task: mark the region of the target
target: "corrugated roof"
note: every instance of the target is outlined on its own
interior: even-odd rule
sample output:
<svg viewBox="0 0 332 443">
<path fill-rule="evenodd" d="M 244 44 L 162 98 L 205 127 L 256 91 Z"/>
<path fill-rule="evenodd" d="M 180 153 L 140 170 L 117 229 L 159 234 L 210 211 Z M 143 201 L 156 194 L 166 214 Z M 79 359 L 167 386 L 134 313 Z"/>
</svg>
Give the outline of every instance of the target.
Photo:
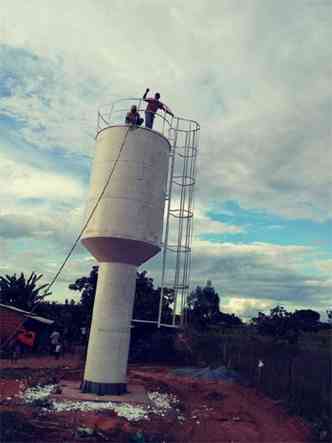
<svg viewBox="0 0 332 443">
<path fill-rule="evenodd" d="M 0 302 L 0 307 L 2 307 L 12 310 L 25 314 L 30 314 L 29 312 L 18 308 L 10 305 L 1 304 Z"/>
<path fill-rule="evenodd" d="M 40 322 L 46 324 L 52 325 L 54 322 L 55 321 L 47 319 L 43 317 L 35 315 L 35 314 L 29 312 L 13 306 L 2 304 L 0 302 L 0 307 L 18 312 L 22 314 L 26 317 Z"/>
<path fill-rule="evenodd" d="M 34 315 L 33 314 L 28 316 L 34 320 L 40 321 L 40 322 L 51 325 L 52 324 L 55 322 L 52 320 L 47 319 L 43 317 Z"/>
</svg>

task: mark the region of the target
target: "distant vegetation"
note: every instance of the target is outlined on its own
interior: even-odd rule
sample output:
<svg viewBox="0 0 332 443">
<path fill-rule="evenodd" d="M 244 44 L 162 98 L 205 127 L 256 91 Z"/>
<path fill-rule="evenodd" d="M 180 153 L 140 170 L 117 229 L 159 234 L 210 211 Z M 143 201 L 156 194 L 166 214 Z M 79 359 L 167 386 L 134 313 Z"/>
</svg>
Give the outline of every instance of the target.
<svg viewBox="0 0 332 443">
<path fill-rule="evenodd" d="M 198 332 L 205 332 L 212 329 L 254 328 L 255 333 L 262 336 L 270 337 L 275 341 L 283 340 L 289 343 L 296 343 L 301 335 L 326 330 L 332 328 L 332 309 L 327 311 L 328 322 L 321 322 L 319 313 L 311 309 L 297 310 L 293 313 L 280 306 L 271 309 L 269 315 L 259 312 L 257 317 L 252 318 L 249 325 L 245 325 L 238 316 L 220 311 L 220 298 L 209 279 L 204 287 L 197 286 L 188 297 L 188 305 L 185 312 L 187 327 Z M 38 314 L 48 316 L 57 321 L 58 326 L 75 329 L 84 326 L 89 328 L 91 323 L 93 306 L 98 277 L 98 266 L 93 266 L 88 276 L 82 276 L 69 285 L 69 289 L 80 294 L 79 300 L 66 300 L 65 303 L 49 302 L 44 299 L 51 294 L 47 289 L 47 284 L 37 285 L 43 276 L 33 272 L 28 278 L 22 272 L 18 277 L 17 274 L 0 276 L 0 303 L 11 305 L 27 311 L 33 309 Z M 133 318 L 144 320 L 156 320 L 158 316 L 160 289 L 155 287 L 152 278 L 148 277 L 147 272 L 137 272 L 135 301 Z M 173 290 L 165 288 L 164 292 L 163 305 L 163 323 L 170 323 L 173 314 L 172 305 L 174 299 Z"/>
<path fill-rule="evenodd" d="M 185 313 L 186 329 L 179 331 L 169 328 L 157 329 L 155 324 L 136 324 L 132 331 L 130 351 L 130 360 L 134 361 L 216 366 L 223 365 L 239 371 L 249 385 L 256 386 L 270 396 L 283 402 L 290 410 L 313 421 L 320 436 L 330 438 L 329 423 L 331 419 L 331 381 L 332 309 L 327 311 L 328 322 L 321 322 L 319 313 L 310 309 L 303 309 L 289 312 L 282 306 L 275 306 L 268 315 L 261 312 L 246 325 L 238 316 L 220 311 L 220 298 L 211 282 L 207 281 L 204 287 L 197 286 L 188 298 L 188 305 Z M 43 276 L 32 273 L 29 277 L 13 275 L 0 276 L 0 302 L 26 310 L 34 309 L 35 313 L 55 320 L 58 328 L 63 332 L 67 339 L 73 341 L 79 340 L 81 326 L 89 329 L 91 321 L 98 276 L 98 267 L 94 265 L 88 276 L 82 276 L 69 285 L 75 298 L 75 292 L 79 294 L 79 300 L 67 300 L 63 303 L 49 302 L 44 299 L 50 294 L 44 292 L 47 284 L 37 285 Z M 158 315 L 160 288 L 156 288 L 152 279 L 144 272 L 137 273 L 134 312 L 134 318 L 148 320 L 156 320 Z M 172 307 L 174 296 L 172 289 L 166 289 L 164 295 L 163 322 L 170 322 L 173 314 Z"/>
<path fill-rule="evenodd" d="M 195 290 L 190 295 L 188 299 L 187 318 L 190 325 L 195 329 L 203 331 L 209 327 L 214 325 L 239 326 L 243 324 L 241 319 L 233 314 L 222 313 L 220 310 L 220 299 L 213 286 L 211 281 L 208 280 L 206 286 L 204 287 L 197 286 Z"/>
</svg>

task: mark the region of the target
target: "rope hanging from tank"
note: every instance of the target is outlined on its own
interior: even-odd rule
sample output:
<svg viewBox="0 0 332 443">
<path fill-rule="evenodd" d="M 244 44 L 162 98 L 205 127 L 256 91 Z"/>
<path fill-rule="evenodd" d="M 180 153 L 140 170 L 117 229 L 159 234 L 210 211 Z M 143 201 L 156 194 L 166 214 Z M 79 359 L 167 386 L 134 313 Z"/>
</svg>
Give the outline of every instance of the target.
<svg viewBox="0 0 332 443">
<path fill-rule="evenodd" d="M 51 281 L 44 291 L 45 295 L 55 283 L 57 280 L 76 247 L 93 216 L 98 207 L 101 200 L 109 184 L 114 173 L 116 167 L 120 159 L 121 155 L 126 143 L 128 134 L 132 126 L 128 126 L 118 153 L 105 184 L 102 189 L 95 204 L 85 222 L 73 244 L 61 265 Z M 13 333 L 5 342 L 1 344 L 0 349 L 1 350 L 14 338 L 18 331 L 22 328 L 25 321 L 25 319 L 17 326 Z M 41 302 L 42 301 L 37 302 L 29 313 L 32 314 L 36 309 Z"/>
</svg>

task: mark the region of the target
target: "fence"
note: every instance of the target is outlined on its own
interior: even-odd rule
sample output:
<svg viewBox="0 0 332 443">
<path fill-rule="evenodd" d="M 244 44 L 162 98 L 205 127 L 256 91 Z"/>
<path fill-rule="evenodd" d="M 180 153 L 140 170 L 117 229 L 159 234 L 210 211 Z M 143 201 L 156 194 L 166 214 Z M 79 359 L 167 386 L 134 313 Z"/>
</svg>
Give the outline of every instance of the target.
<svg viewBox="0 0 332 443">
<path fill-rule="evenodd" d="M 313 348 L 307 347 L 303 348 L 297 345 L 281 344 L 260 340 L 259 336 L 234 336 L 205 334 L 207 335 L 198 335 L 192 338 L 193 348 L 193 354 L 198 362 L 216 366 L 222 364 L 239 372 L 250 385 L 258 387 L 269 396 L 274 399 L 283 401 L 295 413 L 314 420 L 318 417 L 324 419 L 331 417 L 332 375 L 331 353 L 330 346 Z"/>
</svg>

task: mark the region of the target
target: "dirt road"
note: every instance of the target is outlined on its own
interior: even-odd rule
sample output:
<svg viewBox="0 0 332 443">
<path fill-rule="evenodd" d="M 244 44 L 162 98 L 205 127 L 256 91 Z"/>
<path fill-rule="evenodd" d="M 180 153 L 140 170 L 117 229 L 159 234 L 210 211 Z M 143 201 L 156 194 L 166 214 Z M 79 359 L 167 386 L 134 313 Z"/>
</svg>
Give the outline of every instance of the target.
<svg viewBox="0 0 332 443">
<path fill-rule="evenodd" d="M 1 441 L 32 441 L 36 442 L 75 441 L 95 442 L 100 441 L 107 441 L 119 443 L 135 442 L 154 443 L 286 443 L 304 443 L 310 441 L 310 430 L 299 418 L 288 416 L 281 406 L 252 389 L 233 382 L 217 381 L 207 381 L 177 376 L 172 373 L 172 368 L 144 366 L 131 366 L 129 372 L 129 382 L 135 384 L 143 384 L 148 392 L 156 391 L 174 394 L 179 401 L 176 407 L 177 413 L 170 411 L 163 416 L 153 416 L 148 420 L 133 422 L 117 416 L 114 411 L 74 412 L 46 413 L 42 408 L 25 404 L 19 395 L 30 385 L 57 383 L 62 380 L 80 380 L 82 373 L 82 362 L 79 358 L 54 360 L 46 357 L 22 360 L 17 365 L 4 360 L 0 361 L 3 368 L 0 383 L 0 391 L 1 397 L 0 412 L 10 413 L 6 420 L 13 421 L 13 431 L 4 435 Z M 93 434 L 82 436 L 77 430 L 81 428 L 93 429 Z"/>
</svg>

